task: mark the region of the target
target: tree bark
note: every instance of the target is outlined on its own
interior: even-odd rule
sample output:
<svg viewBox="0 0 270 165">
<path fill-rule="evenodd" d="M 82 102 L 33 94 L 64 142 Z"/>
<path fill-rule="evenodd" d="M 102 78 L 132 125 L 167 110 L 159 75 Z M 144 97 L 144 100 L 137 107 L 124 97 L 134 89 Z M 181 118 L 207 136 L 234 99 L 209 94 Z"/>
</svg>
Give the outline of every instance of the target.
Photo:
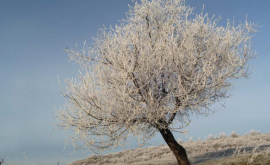
<svg viewBox="0 0 270 165">
<path fill-rule="evenodd" d="M 178 144 L 178 143 L 175 139 L 172 133 L 169 129 L 160 129 L 159 131 L 171 150 L 172 150 L 177 160 L 178 164 L 179 165 L 190 165 L 186 152 L 187 151 L 183 148 L 184 147 Z"/>
</svg>

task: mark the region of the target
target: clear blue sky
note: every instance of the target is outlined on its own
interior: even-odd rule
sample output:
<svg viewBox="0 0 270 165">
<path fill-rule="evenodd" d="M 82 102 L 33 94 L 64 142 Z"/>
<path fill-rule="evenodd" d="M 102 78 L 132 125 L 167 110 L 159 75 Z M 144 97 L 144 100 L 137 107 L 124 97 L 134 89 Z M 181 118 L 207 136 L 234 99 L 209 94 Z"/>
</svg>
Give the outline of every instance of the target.
<svg viewBox="0 0 270 165">
<path fill-rule="evenodd" d="M 56 120 L 53 116 L 55 109 L 64 104 L 64 100 L 60 95 L 57 75 L 62 79 L 76 77 L 78 66 L 69 62 L 67 54 L 62 50 L 66 47 L 74 48 L 77 42 L 79 46 L 85 41 L 92 42 L 91 37 L 95 37 L 100 27 L 117 24 L 120 19 L 125 18 L 125 13 L 128 9 L 129 0 L 4 0 L 0 0 L 0 7 L 0 133 L 0 158 L 21 159 L 25 151 L 27 157 L 41 165 L 56 164 L 64 146 L 64 139 L 68 132 L 54 131 L 52 123 Z M 242 134 L 254 129 L 264 133 L 270 131 L 270 110 L 268 101 L 270 100 L 270 58 L 269 54 L 270 44 L 270 0 L 187 0 L 186 4 L 196 8 L 195 13 L 200 13 L 204 3 L 205 11 L 211 15 L 222 16 L 221 26 L 225 23 L 227 19 L 232 19 L 244 21 L 247 13 L 249 20 L 262 26 L 253 39 L 253 47 L 258 53 L 259 57 L 250 62 L 253 73 L 249 79 L 239 79 L 231 98 L 226 100 L 226 108 L 222 108 L 209 117 L 194 117 L 189 129 L 188 135 L 194 137 L 195 141 L 199 137 L 203 138 L 211 134 L 218 135 L 221 131 L 228 134 L 232 131 Z M 70 156 L 71 149 L 69 145 L 61 159 L 61 164 L 66 164 L 75 160 L 88 157 L 77 151 Z M 153 146 L 164 143 L 162 137 L 158 135 L 151 140 Z M 188 139 L 185 135 L 175 134 L 176 138 Z"/>
</svg>

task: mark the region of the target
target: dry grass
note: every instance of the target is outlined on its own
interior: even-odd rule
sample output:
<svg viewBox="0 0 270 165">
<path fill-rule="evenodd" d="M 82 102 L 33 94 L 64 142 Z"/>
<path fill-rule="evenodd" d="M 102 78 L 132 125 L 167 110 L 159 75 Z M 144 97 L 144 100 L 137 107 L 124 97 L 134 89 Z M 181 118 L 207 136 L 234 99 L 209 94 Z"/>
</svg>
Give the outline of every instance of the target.
<svg viewBox="0 0 270 165">
<path fill-rule="evenodd" d="M 204 165 L 219 165 L 235 165 L 258 164 L 270 164 L 270 133 L 264 134 L 257 132 L 252 131 L 244 136 L 238 135 L 234 132 L 227 137 L 222 133 L 220 138 L 214 138 L 211 136 L 210 140 L 200 141 L 196 141 L 184 142 L 180 143 L 186 148 L 189 158 L 193 164 Z M 77 161 L 70 164 L 71 165 L 108 165 L 106 164 L 115 165 L 122 165 L 126 164 L 135 165 L 172 165 L 176 164 L 176 160 L 173 155 L 168 146 L 164 146 L 160 146 L 152 147 L 135 149 L 125 150 L 121 152 L 106 155 L 92 156 L 86 159 Z"/>
<path fill-rule="evenodd" d="M 248 152 L 235 155 L 233 155 L 230 157 L 217 159 L 211 160 L 204 162 L 196 164 L 197 165 L 270 165 L 270 149 L 268 144 L 268 147 L 262 150 L 256 151 L 254 153 L 254 149 L 251 153 Z"/>
<path fill-rule="evenodd" d="M 32 160 L 29 160 L 29 159 L 26 154 L 27 153 L 23 153 L 24 157 L 24 160 L 17 160 L 19 159 L 14 160 L 8 159 L 10 158 L 5 159 L 1 159 L 0 161 L 0 165 L 37 165 L 37 163 Z"/>
</svg>

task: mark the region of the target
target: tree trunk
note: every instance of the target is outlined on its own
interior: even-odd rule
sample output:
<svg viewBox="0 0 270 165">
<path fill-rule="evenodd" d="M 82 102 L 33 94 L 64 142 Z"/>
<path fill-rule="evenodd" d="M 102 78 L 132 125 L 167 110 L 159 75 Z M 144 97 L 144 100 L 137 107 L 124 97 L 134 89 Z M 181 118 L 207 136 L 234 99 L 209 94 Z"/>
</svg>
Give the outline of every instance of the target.
<svg viewBox="0 0 270 165">
<path fill-rule="evenodd" d="M 178 143 L 175 139 L 172 133 L 169 129 L 160 129 L 159 131 L 171 150 L 172 150 L 177 160 L 178 164 L 179 165 L 190 165 L 185 149 L 180 145 Z"/>
</svg>

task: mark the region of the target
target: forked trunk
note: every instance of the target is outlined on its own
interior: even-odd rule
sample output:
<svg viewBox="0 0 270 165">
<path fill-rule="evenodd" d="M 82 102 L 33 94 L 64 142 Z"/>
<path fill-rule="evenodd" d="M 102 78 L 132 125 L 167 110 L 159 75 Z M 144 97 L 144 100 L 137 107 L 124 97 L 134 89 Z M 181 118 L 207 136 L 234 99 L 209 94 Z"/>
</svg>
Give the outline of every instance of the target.
<svg viewBox="0 0 270 165">
<path fill-rule="evenodd" d="M 185 149 L 180 145 L 177 142 L 174 137 L 172 133 L 169 129 L 160 129 L 159 131 L 171 150 L 172 150 L 177 160 L 178 164 L 179 165 L 190 165 Z"/>
</svg>

